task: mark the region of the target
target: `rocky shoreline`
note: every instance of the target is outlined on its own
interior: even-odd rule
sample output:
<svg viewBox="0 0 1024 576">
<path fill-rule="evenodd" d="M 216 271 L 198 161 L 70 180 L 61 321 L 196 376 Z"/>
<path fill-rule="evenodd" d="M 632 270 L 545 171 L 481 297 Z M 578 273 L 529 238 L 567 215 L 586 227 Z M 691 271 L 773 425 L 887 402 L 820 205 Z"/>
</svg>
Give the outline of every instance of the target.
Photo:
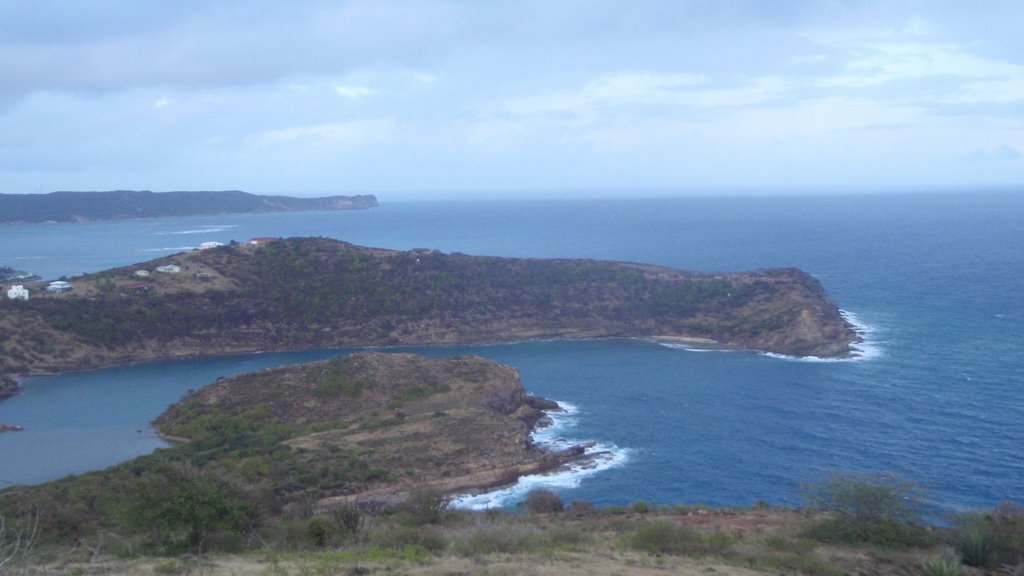
<svg viewBox="0 0 1024 576">
<path fill-rule="evenodd" d="M 521 476 L 551 472 L 589 458 L 585 442 L 552 453 L 533 443 L 532 432 L 551 423 L 547 413 L 562 410 L 556 402 L 527 394 L 515 369 L 480 357 L 462 356 L 433 359 L 406 353 L 361 352 L 330 360 L 276 368 L 221 379 L 186 396 L 153 421 L 160 435 L 188 443 L 196 442 L 204 446 L 212 443 L 206 423 L 215 422 L 241 430 L 288 429 L 287 435 L 272 444 L 293 449 L 288 459 L 277 458 L 263 474 L 269 481 L 285 485 L 295 484 L 294 471 L 310 466 L 338 469 L 353 468 L 352 455 L 359 454 L 357 469 L 369 472 L 365 478 L 348 480 L 337 486 L 317 480 L 315 505 L 320 510 L 358 502 L 359 506 L 386 507 L 402 501 L 414 492 L 428 490 L 444 494 L 482 492 L 514 484 Z M 284 495 L 282 505 L 308 505 L 309 487 L 300 501 Z"/>
</svg>

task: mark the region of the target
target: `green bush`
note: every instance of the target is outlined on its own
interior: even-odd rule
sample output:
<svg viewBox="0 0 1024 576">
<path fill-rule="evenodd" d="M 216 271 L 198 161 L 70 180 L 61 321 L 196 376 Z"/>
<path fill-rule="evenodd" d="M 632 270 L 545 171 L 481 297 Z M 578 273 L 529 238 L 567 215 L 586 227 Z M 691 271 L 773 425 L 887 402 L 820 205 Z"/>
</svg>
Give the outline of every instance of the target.
<svg viewBox="0 0 1024 576">
<path fill-rule="evenodd" d="M 962 566 L 957 562 L 945 559 L 938 558 L 925 561 L 922 564 L 919 571 L 922 576 L 965 576 L 965 572 Z"/>
<path fill-rule="evenodd" d="M 362 514 L 356 506 L 344 505 L 333 510 L 331 514 L 339 528 L 343 531 L 353 535 L 359 532 L 362 522 Z"/>
<path fill-rule="evenodd" d="M 894 521 L 867 521 L 843 517 L 833 517 L 814 522 L 803 529 L 803 536 L 820 542 L 832 544 L 863 544 L 895 549 L 928 547 L 936 542 L 935 536 L 925 527 L 921 525 Z"/>
<path fill-rule="evenodd" d="M 992 556 L 992 563 L 1006 564 L 1011 566 L 1024 564 L 1024 506 L 1012 503 L 1004 503 L 991 510 L 969 516 L 962 519 L 968 530 L 973 529 L 977 530 L 991 546 Z"/>
<path fill-rule="evenodd" d="M 408 499 L 400 506 L 400 510 L 405 514 L 412 525 L 439 524 L 449 505 L 449 499 L 438 491 L 429 489 L 418 489 L 411 493 Z"/>
<path fill-rule="evenodd" d="M 453 543 L 453 550 L 461 556 L 472 557 L 498 553 L 507 554 L 521 554 L 531 552 L 543 547 L 542 536 L 531 528 L 512 525 L 499 525 L 477 529 Z"/>
<path fill-rule="evenodd" d="M 579 517 L 592 516 L 598 514 L 598 509 L 592 502 L 585 500 L 574 500 L 571 504 L 568 510 L 570 514 Z"/>
<path fill-rule="evenodd" d="M 431 529 L 424 527 L 396 526 L 388 530 L 376 533 L 372 536 L 371 541 L 378 546 L 395 550 L 412 549 L 423 550 L 432 554 L 440 554 L 446 550 L 448 543 L 444 536 L 435 529 Z"/>
<path fill-rule="evenodd" d="M 165 464 L 148 471 L 135 485 L 127 510 L 130 522 L 138 528 L 149 531 L 155 544 L 171 551 L 181 550 L 183 545 L 191 546 L 200 554 L 209 549 L 211 535 L 221 532 L 243 534 L 259 527 L 261 512 L 251 495 L 241 487 L 223 478 L 208 474 L 188 464 Z"/>
<path fill-rule="evenodd" d="M 978 527 L 968 527 L 960 536 L 956 544 L 956 548 L 961 557 L 963 563 L 969 566 L 983 568 L 991 566 L 994 557 L 995 549 L 989 538 Z"/>
<path fill-rule="evenodd" d="M 555 513 L 564 511 L 564 504 L 559 496 L 550 490 L 544 489 L 534 489 L 529 492 L 526 498 L 520 505 L 525 510 L 532 513 Z"/>
<path fill-rule="evenodd" d="M 643 522 L 628 538 L 628 545 L 633 549 L 655 554 L 683 555 L 688 554 L 699 554 L 705 551 L 703 539 L 699 533 L 691 527 L 659 520 L 651 522 Z"/>
<path fill-rule="evenodd" d="M 804 498 L 813 508 L 829 513 L 829 517 L 805 527 L 804 535 L 822 542 L 838 544 L 868 544 L 891 548 L 921 547 L 931 545 L 935 540 L 933 534 L 921 524 L 922 490 L 918 485 L 901 479 L 891 474 L 831 474 L 822 482 L 805 485 L 803 489 Z"/>
<path fill-rule="evenodd" d="M 308 524 L 307 529 L 307 535 L 314 546 L 323 548 L 328 545 L 331 541 L 336 530 L 335 526 L 327 517 L 319 516 L 311 519 Z"/>
<path fill-rule="evenodd" d="M 821 482 L 808 484 L 802 487 L 803 496 L 812 507 L 860 521 L 869 522 L 887 521 L 916 523 L 920 521 L 920 511 L 922 507 L 922 488 L 918 485 L 888 473 L 880 474 L 858 474 L 832 473 Z"/>
</svg>

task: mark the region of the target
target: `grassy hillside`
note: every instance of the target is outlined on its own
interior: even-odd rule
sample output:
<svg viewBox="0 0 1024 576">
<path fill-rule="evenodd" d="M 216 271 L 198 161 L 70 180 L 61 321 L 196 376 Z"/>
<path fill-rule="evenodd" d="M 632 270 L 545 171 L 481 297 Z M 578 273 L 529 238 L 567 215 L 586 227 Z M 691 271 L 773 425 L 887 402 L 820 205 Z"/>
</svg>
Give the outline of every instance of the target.
<svg viewBox="0 0 1024 576">
<path fill-rule="evenodd" d="M 28 302 L 0 302 L 0 369 L 7 374 L 58 371 L 170 357 L 259 350 L 356 345 L 430 344 L 511 341 L 533 338 L 624 337 L 697 338 L 734 346 L 795 355 L 844 356 L 857 338 L 816 280 L 795 268 L 731 274 L 702 274 L 639 264 L 586 260 L 557 260 L 480 257 L 423 250 L 404 252 L 364 248 L 323 238 L 293 238 L 259 246 L 235 245 L 181 254 L 133 266 L 71 279 L 74 291 L 56 296 L 36 292 Z M 166 264 L 180 265 L 180 274 L 154 273 L 142 281 L 132 273 Z"/>
<path fill-rule="evenodd" d="M 953 527 L 939 528 L 921 523 L 925 499 L 920 487 L 891 476 L 832 476 L 803 489 L 809 506 L 805 511 L 759 506 L 749 509 L 714 509 L 693 505 L 660 506 L 643 500 L 628 506 L 598 508 L 585 501 L 565 502 L 546 490 L 530 492 L 516 515 L 499 510 L 472 512 L 449 509 L 448 494 L 511 482 L 517 475 L 549 469 L 579 457 L 578 451 L 545 455 L 529 443 L 528 432 L 551 405 L 525 394 L 514 369 L 472 356 L 430 360 L 410 354 L 363 353 L 341 358 L 224 378 L 183 398 L 155 421 L 158 428 L 182 441 L 171 448 L 104 470 L 29 487 L 0 490 L 0 574 L 323 574 L 689 574 L 919 575 L 1020 573 L 1024 551 L 1024 508 L 1013 504 L 955 519 Z"/>
</svg>

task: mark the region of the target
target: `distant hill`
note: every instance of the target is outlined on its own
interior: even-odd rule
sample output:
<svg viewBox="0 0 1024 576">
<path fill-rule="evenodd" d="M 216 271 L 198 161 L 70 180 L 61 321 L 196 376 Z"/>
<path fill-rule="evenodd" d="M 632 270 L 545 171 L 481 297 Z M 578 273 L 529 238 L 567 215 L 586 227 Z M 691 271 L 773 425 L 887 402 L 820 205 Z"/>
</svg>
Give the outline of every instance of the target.
<svg viewBox="0 0 1024 576">
<path fill-rule="evenodd" d="M 318 211 L 361 209 L 375 207 L 379 204 L 374 195 L 334 196 L 307 198 L 257 195 L 235 190 L 223 191 L 183 191 L 161 192 L 119 190 L 96 192 L 76 192 L 62 191 L 45 194 L 0 194 L 0 223 L 76 222 L 83 221 L 261 212 Z"/>
<path fill-rule="evenodd" d="M 481 257 L 424 250 L 400 251 L 366 248 L 324 238 L 289 238 L 262 245 L 237 244 L 178 254 L 131 266 L 69 279 L 73 291 L 51 295 L 32 285 L 28 302 L 0 301 L 0 374 L 25 374 L 91 368 L 157 359 L 253 351 L 344 346 L 475 343 L 557 338 L 636 337 L 704 342 L 798 356 L 844 357 L 858 338 L 814 277 L 796 269 L 773 269 L 742 273 L 705 274 L 655 266 L 621 262 Z M 141 269 L 154 271 L 142 281 L 135 273 Z"/>
</svg>

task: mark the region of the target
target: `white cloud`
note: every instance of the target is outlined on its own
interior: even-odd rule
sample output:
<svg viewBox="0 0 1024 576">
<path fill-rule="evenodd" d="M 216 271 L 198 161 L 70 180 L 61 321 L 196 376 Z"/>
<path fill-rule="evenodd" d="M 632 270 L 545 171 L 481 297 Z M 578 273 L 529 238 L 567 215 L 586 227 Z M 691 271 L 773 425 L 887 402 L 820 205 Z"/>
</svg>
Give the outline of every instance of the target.
<svg viewBox="0 0 1024 576">
<path fill-rule="evenodd" d="M 330 147 L 337 146 L 356 146 L 384 141 L 394 136 L 397 124 L 393 118 L 375 118 L 313 125 L 295 126 L 286 128 L 270 130 L 257 134 L 249 140 L 255 145 L 305 145 Z"/>
<path fill-rule="evenodd" d="M 976 148 L 965 155 L 965 159 L 974 162 L 1009 161 L 1018 161 L 1024 158 L 1024 153 L 1019 149 L 1006 143 L 1004 143 L 996 147 L 988 148 Z"/>
<path fill-rule="evenodd" d="M 377 90 L 363 86 L 335 86 L 333 90 L 337 95 L 352 99 L 370 96 L 377 94 Z"/>
<path fill-rule="evenodd" d="M 672 109 L 679 111 L 710 108 L 731 108 L 760 104 L 782 96 L 791 89 L 789 82 L 779 77 L 740 78 L 732 85 L 713 82 L 704 75 L 682 73 L 625 72 L 603 75 L 574 89 L 516 98 L 505 101 L 498 106 L 504 113 L 516 116 L 540 115 L 593 120 L 603 115 L 643 115 L 651 108 L 669 109 L 658 114 L 671 114 Z"/>
<path fill-rule="evenodd" d="M 160 98 L 153 103 L 153 108 L 158 109 L 168 106 L 171 102 L 171 100 L 167 98 Z"/>
</svg>

